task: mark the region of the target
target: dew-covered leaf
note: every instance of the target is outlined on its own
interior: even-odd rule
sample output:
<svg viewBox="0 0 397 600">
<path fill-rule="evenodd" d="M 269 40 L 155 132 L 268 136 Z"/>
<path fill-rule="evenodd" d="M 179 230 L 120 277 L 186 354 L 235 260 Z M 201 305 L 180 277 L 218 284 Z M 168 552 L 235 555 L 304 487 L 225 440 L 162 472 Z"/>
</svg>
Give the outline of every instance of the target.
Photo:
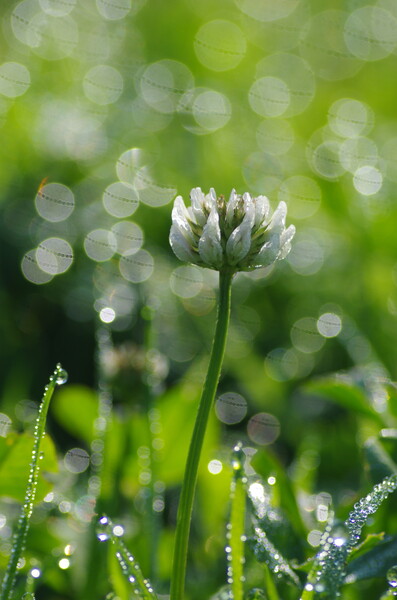
<svg viewBox="0 0 397 600">
<path fill-rule="evenodd" d="M 301 585 L 299 579 L 291 567 L 289 563 L 282 555 L 269 539 L 264 531 L 256 525 L 254 537 L 249 540 L 250 545 L 258 562 L 265 563 L 273 574 L 275 574 L 278 578 L 283 579 L 297 586 Z"/>
<path fill-rule="evenodd" d="M 357 502 L 342 526 L 329 523 L 326 528 L 312 569 L 309 573 L 305 589 L 306 595 L 302 595 L 302 600 L 308 600 L 316 597 L 317 592 L 321 592 L 323 600 L 333 600 L 338 597 L 341 587 L 345 580 L 348 557 L 354 547 L 358 545 L 362 530 L 369 517 L 376 512 L 382 503 L 397 487 L 397 474 L 384 479 L 381 483 L 375 485 L 371 492 Z M 377 553 L 377 548 L 370 551 Z M 362 557 L 356 559 L 361 561 Z"/>
<path fill-rule="evenodd" d="M 257 491 L 262 484 L 256 482 L 250 486 L 249 496 L 255 513 L 257 522 L 260 528 L 264 531 L 271 542 L 276 545 L 279 550 L 284 553 L 286 557 L 290 558 L 292 557 L 296 558 L 297 548 L 299 548 L 301 543 L 288 520 L 286 519 L 282 510 L 272 505 L 272 500 L 264 492 L 261 499 Z M 263 491 L 265 486 L 262 486 Z"/>
</svg>

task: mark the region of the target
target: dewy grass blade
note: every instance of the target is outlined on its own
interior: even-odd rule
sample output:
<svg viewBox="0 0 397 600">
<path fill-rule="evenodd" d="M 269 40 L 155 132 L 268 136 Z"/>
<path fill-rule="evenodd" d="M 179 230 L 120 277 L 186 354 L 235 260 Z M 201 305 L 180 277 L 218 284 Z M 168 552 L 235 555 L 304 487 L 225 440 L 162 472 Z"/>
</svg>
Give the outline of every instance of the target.
<svg viewBox="0 0 397 600">
<path fill-rule="evenodd" d="M 228 568 L 228 582 L 231 587 L 233 600 L 243 600 L 243 580 L 244 582 L 243 567 L 245 562 L 244 549 L 245 504 L 246 502 L 246 479 L 244 475 L 242 460 L 244 456 L 241 443 L 234 447 L 232 458 L 233 477 L 231 488 L 231 512 L 229 528 L 227 534 L 227 540 Z"/>
<path fill-rule="evenodd" d="M 54 391 L 57 385 L 61 385 L 67 381 L 67 373 L 62 368 L 60 364 L 58 364 L 46 387 L 37 418 L 34 431 L 34 441 L 28 479 L 25 496 L 20 515 L 13 538 L 13 543 L 10 557 L 2 584 L 0 595 L 0 600 L 9 600 L 12 598 L 18 562 L 24 549 L 30 520 L 33 510 L 37 487 L 38 477 L 42 455 L 40 450 L 41 442 L 45 435 L 45 428 L 47 415 L 50 402 Z"/>
<path fill-rule="evenodd" d="M 116 525 L 116 527 L 106 515 L 99 519 L 97 530 L 97 537 L 101 542 L 110 540 L 114 546 L 116 557 L 121 567 L 123 573 L 126 577 L 131 585 L 133 591 L 136 596 L 142 600 L 157 600 L 157 596 L 154 591 L 149 581 L 145 579 L 139 565 L 132 554 L 127 549 L 122 539 L 123 531 L 123 527 Z"/>
<path fill-rule="evenodd" d="M 258 562 L 265 562 L 272 573 L 276 574 L 279 578 L 283 578 L 290 583 L 298 587 L 300 584 L 299 578 L 292 569 L 288 561 L 273 544 L 269 539 L 265 532 L 257 524 L 254 528 L 255 538 L 254 552 Z"/>
<path fill-rule="evenodd" d="M 357 502 L 343 525 L 334 527 L 330 523 L 325 530 L 313 568 L 309 574 L 306 585 L 300 600 L 311 600 L 321 596 L 325 600 L 333 600 L 338 597 L 341 587 L 345 580 L 347 560 L 350 553 L 359 542 L 362 530 L 369 517 L 377 511 L 383 501 L 393 492 L 397 489 L 397 475 L 392 475 L 375 485 L 371 492 Z"/>
</svg>

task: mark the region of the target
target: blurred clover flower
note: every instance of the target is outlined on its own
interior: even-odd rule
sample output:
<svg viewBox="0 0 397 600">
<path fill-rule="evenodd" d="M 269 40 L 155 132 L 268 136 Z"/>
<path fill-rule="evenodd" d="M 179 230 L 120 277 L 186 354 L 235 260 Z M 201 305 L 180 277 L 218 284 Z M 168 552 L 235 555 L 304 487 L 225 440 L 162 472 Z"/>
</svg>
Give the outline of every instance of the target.
<svg viewBox="0 0 397 600">
<path fill-rule="evenodd" d="M 233 189 L 228 202 L 223 196 L 217 197 L 213 187 L 206 196 L 200 188 L 193 188 L 190 194 L 191 205 L 187 209 L 181 196 L 175 199 L 172 215 L 172 225 L 170 233 L 170 244 L 175 254 L 180 260 L 221 271 L 246 271 L 269 265 L 286 257 L 291 247 L 291 241 L 295 233 L 295 228 L 292 224 L 286 229 L 285 224 L 287 205 L 281 201 L 272 215 L 269 200 L 264 196 L 253 197 L 248 193 L 239 196 Z"/>
</svg>

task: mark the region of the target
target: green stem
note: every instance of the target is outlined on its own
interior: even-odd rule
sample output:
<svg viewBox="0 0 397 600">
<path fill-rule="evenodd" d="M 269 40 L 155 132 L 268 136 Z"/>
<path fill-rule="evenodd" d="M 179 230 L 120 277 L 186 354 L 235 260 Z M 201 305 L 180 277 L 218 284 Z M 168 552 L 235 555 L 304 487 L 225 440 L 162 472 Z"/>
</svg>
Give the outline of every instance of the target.
<svg viewBox="0 0 397 600">
<path fill-rule="evenodd" d="M 220 272 L 219 283 L 219 297 L 217 321 L 207 374 L 201 397 L 193 433 L 190 444 L 186 465 L 178 511 L 171 584 L 170 600 L 184 600 L 184 591 L 188 544 L 192 511 L 200 457 L 209 415 L 214 399 L 220 375 L 226 343 L 230 315 L 231 287 L 233 273 L 227 272 Z"/>
</svg>

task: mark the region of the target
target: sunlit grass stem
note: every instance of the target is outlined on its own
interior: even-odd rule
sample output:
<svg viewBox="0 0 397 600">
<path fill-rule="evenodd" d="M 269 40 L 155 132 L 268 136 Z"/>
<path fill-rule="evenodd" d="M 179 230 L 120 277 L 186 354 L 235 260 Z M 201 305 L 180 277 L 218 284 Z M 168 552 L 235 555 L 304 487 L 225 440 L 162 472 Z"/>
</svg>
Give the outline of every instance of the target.
<svg viewBox="0 0 397 600">
<path fill-rule="evenodd" d="M 188 544 L 191 518 L 200 457 L 209 415 L 214 399 L 220 375 L 226 343 L 228 328 L 230 317 L 231 287 L 233 272 L 224 271 L 220 273 L 218 310 L 216 326 L 207 374 L 200 401 L 193 433 L 190 444 L 186 465 L 178 511 L 173 563 L 170 600 L 184 600 L 184 591 Z"/>
</svg>

